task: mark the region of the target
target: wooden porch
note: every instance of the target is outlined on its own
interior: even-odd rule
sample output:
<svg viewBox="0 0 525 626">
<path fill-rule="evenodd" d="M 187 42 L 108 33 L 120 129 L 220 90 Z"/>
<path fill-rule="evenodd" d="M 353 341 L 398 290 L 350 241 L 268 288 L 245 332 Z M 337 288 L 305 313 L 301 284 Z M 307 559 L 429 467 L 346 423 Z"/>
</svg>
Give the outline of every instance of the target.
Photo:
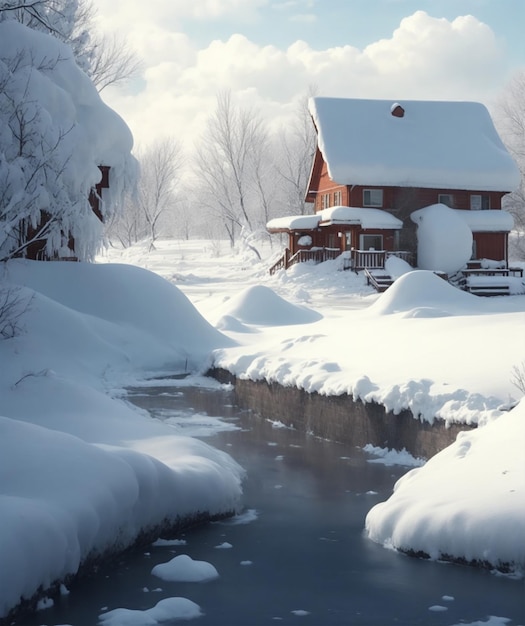
<svg viewBox="0 0 525 626">
<path fill-rule="evenodd" d="M 350 249 L 352 250 L 342 252 L 339 248 L 332 248 L 318 247 L 320 248 L 303 249 L 290 256 L 290 251 L 287 247 L 282 256 L 270 267 L 269 272 L 272 275 L 280 269 L 287 269 L 297 263 L 308 262 L 320 263 L 329 260 L 333 260 L 342 256 L 342 265 L 341 269 L 346 270 L 350 269 L 354 271 L 384 269 L 386 260 L 391 256 L 395 256 L 404 260 L 410 263 L 413 259 L 411 253 L 407 251 L 364 250 Z"/>
</svg>

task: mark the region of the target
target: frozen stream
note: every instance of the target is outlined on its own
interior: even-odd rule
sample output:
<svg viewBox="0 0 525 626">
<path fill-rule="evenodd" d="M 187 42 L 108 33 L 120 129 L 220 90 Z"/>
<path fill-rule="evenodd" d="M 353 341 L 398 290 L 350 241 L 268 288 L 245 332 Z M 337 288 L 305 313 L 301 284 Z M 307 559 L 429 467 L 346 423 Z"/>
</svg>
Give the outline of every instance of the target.
<svg viewBox="0 0 525 626">
<path fill-rule="evenodd" d="M 524 583 L 467 567 L 413 559 L 375 545 L 363 536 L 364 517 L 372 505 L 387 498 L 396 479 L 408 468 L 369 462 L 372 458 L 361 450 L 323 441 L 266 422 L 232 408 L 229 392 L 223 389 L 179 386 L 135 389 L 129 399 L 156 417 L 170 422 L 179 430 L 205 438 L 212 445 L 228 451 L 248 472 L 244 498 L 245 512 L 234 520 L 210 524 L 186 532 L 179 537 L 183 544 L 157 546 L 128 553 L 91 578 L 80 581 L 51 608 L 39 612 L 22 624 L 95 626 L 101 613 L 118 607 L 146 610 L 165 597 L 182 596 L 198 604 L 205 614 L 191 622 L 201 626 L 310 625 L 424 625 L 449 626 L 462 623 L 487 622 L 490 616 L 509 617 L 508 626 L 525 624 Z M 215 565 L 220 578 L 206 583 L 169 583 L 151 575 L 154 565 L 168 561 L 180 553 Z M 503 626 L 504 620 L 490 621 L 491 626 Z"/>
</svg>

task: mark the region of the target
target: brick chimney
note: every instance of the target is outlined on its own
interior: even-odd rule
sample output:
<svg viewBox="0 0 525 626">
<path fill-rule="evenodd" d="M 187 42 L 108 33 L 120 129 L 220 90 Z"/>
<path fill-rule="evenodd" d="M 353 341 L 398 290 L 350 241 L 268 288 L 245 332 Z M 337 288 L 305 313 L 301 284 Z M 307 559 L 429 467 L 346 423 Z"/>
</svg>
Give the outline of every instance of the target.
<svg viewBox="0 0 525 626">
<path fill-rule="evenodd" d="M 405 111 L 401 105 L 399 103 L 395 102 L 396 103 L 393 103 L 390 110 L 392 116 L 400 118 L 404 117 Z"/>
</svg>

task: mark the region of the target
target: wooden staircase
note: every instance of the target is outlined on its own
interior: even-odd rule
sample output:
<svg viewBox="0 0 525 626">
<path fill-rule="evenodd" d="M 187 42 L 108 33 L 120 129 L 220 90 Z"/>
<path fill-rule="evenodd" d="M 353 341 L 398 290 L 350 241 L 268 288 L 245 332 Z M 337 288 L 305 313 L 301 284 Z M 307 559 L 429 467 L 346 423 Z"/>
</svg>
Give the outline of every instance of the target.
<svg viewBox="0 0 525 626">
<path fill-rule="evenodd" d="M 365 268 L 364 271 L 367 280 L 367 284 L 372 285 L 377 291 L 381 293 L 385 291 L 389 286 L 393 284 L 394 280 L 390 275 L 383 270 L 379 269 L 373 269 Z"/>
</svg>

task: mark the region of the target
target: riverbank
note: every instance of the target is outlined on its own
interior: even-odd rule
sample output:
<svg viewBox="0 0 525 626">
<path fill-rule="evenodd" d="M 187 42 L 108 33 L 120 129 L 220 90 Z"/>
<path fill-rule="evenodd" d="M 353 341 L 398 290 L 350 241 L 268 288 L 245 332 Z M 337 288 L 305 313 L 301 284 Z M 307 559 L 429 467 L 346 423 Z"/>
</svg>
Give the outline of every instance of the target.
<svg viewBox="0 0 525 626">
<path fill-rule="evenodd" d="M 137 537 L 128 546 L 114 546 L 94 556 L 90 556 L 80 564 L 76 572 L 54 581 L 45 588 L 41 586 L 31 597 L 25 598 L 8 612 L 4 617 L 0 617 L 0 626 L 6 626 L 15 624 L 24 625 L 26 619 L 37 611 L 53 606 L 63 596 L 69 594 L 69 587 L 73 585 L 77 586 L 86 580 L 96 576 L 100 569 L 108 569 L 118 560 L 124 558 L 128 554 L 149 546 L 160 537 L 168 539 L 176 537 L 197 527 L 208 523 L 222 521 L 235 515 L 236 511 L 232 510 L 230 513 L 214 514 L 207 512 L 200 512 L 184 517 L 178 517 L 174 519 L 165 519 L 164 522 L 148 529 L 142 529 Z"/>
<path fill-rule="evenodd" d="M 256 381 L 237 377 L 227 370 L 220 368 L 211 368 L 207 374 L 220 382 L 233 385 L 235 402 L 238 407 L 250 410 L 263 418 L 281 422 L 286 425 L 331 441 L 361 447 L 369 444 L 378 447 L 400 450 L 405 449 L 413 456 L 428 459 L 455 441 L 458 433 L 475 427 L 463 424 L 447 424 L 444 420 L 436 419 L 432 422 L 420 420 L 408 408 L 395 413 L 376 402 L 362 402 L 345 393 L 337 396 L 329 396 L 264 381 Z"/>
</svg>

